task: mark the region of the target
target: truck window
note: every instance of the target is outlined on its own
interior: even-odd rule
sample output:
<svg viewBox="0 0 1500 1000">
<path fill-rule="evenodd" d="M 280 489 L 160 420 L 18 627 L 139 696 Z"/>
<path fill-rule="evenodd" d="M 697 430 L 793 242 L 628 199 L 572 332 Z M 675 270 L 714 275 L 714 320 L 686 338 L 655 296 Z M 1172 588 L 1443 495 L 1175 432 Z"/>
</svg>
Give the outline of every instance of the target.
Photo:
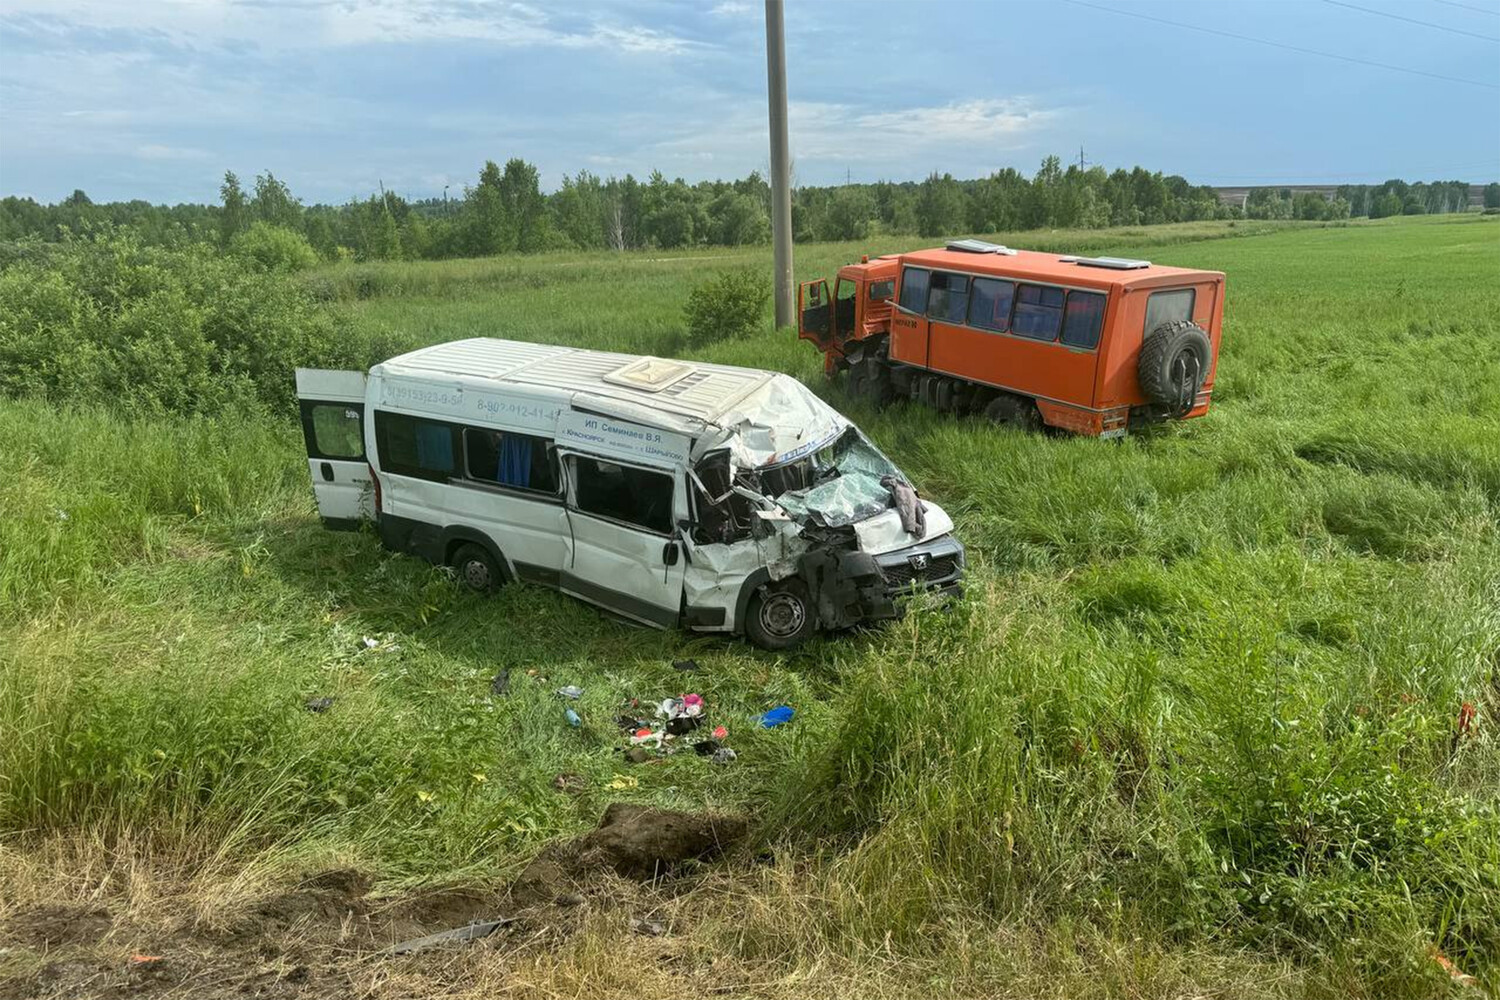
<svg viewBox="0 0 1500 1000">
<path fill-rule="evenodd" d="M 1065 345 L 1092 350 L 1097 347 L 1103 320 L 1106 298 L 1103 294 L 1072 290 L 1067 293 L 1066 306 L 1061 339 Z"/>
<path fill-rule="evenodd" d="M 917 268 L 904 268 L 902 272 L 902 280 L 899 304 L 904 309 L 918 313 L 926 312 L 928 293 L 929 271 Z"/>
<path fill-rule="evenodd" d="M 572 456 L 576 490 L 575 505 L 580 511 L 620 522 L 665 535 L 671 533 L 674 484 L 671 476 L 667 474 L 580 456 Z"/>
<path fill-rule="evenodd" d="M 394 474 L 443 482 L 458 473 L 457 458 L 460 451 L 459 429 L 456 425 L 380 410 L 375 411 L 376 441 L 381 468 Z"/>
<path fill-rule="evenodd" d="M 539 437 L 490 429 L 467 427 L 463 430 L 467 476 L 477 481 L 556 495 L 558 484 L 554 459 L 550 451 L 551 441 Z"/>
<path fill-rule="evenodd" d="M 894 296 L 895 282 L 893 278 L 871 282 L 869 289 L 869 301 L 874 302 L 883 302 Z"/>
<path fill-rule="evenodd" d="M 1148 299 L 1143 334 L 1147 334 L 1168 322 L 1191 319 L 1195 302 L 1195 290 L 1191 288 L 1152 292 Z"/>
<path fill-rule="evenodd" d="M 837 334 L 848 336 L 854 325 L 857 307 L 857 282 L 847 278 L 839 278 L 836 286 L 834 316 L 834 329 Z"/>
<path fill-rule="evenodd" d="M 1056 341 L 1060 329 L 1065 294 L 1063 289 L 1045 286 L 1022 284 L 1017 287 L 1015 311 L 1012 323 L 1012 332 L 1018 335 L 1046 341 Z"/>
<path fill-rule="evenodd" d="M 933 272 L 930 278 L 930 293 L 926 311 L 930 318 L 949 323 L 963 323 L 967 313 L 968 303 L 969 278 L 967 276 L 943 272 Z"/>
<path fill-rule="evenodd" d="M 362 459 L 364 455 L 364 445 L 362 435 L 362 417 L 359 409 L 342 403 L 315 403 L 309 407 L 316 449 L 321 457 L 333 459 Z"/>
<path fill-rule="evenodd" d="M 1014 286 L 1012 282 L 989 278 L 975 278 L 969 304 L 968 325 L 995 332 L 1007 332 L 1009 328 L 1011 307 L 1014 296 Z"/>
</svg>

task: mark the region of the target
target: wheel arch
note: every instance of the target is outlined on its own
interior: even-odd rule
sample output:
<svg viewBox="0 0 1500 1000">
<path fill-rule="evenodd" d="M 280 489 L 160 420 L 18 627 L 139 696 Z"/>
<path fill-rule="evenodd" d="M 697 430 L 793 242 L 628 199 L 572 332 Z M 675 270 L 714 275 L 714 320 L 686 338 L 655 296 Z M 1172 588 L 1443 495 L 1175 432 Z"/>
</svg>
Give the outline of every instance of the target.
<svg viewBox="0 0 1500 1000">
<path fill-rule="evenodd" d="M 442 565 L 449 566 L 458 548 L 465 544 L 476 544 L 487 551 L 499 567 L 504 583 L 514 582 L 515 574 L 503 552 L 488 534 L 476 528 L 463 525 L 454 525 L 444 528 L 442 536 Z"/>
<path fill-rule="evenodd" d="M 732 634 L 743 635 L 745 631 L 745 621 L 749 602 L 759 588 L 771 582 L 769 570 L 762 566 L 750 573 L 742 583 L 736 600 Z"/>
</svg>

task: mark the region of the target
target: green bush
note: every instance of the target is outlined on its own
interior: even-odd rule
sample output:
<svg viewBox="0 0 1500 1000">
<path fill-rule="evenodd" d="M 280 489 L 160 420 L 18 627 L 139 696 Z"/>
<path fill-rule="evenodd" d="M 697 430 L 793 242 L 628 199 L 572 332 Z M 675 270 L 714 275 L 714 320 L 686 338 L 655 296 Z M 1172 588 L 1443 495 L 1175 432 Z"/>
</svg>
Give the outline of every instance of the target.
<svg viewBox="0 0 1500 1000">
<path fill-rule="evenodd" d="M 742 338 L 752 333 L 762 324 L 770 293 L 767 282 L 756 272 L 748 270 L 722 272 L 696 286 L 690 293 L 685 312 L 689 344 L 696 346 L 723 340 Z"/>
<path fill-rule="evenodd" d="M 66 239 L 41 256 L 20 255 L 0 272 L 0 395 L 62 402 L 97 403 L 146 412 L 213 413 L 232 405 L 261 404 L 289 413 L 295 402 L 293 367 L 366 367 L 380 353 L 372 343 L 353 339 L 337 315 L 321 307 L 301 283 L 275 271 L 244 267 L 243 259 L 201 243 L 172 247 L 147 246 L 135 234 L 108 230 Z"/>
<path fill-rule="evenodd" d="M 261 270 L 288 273 L 304 270 L 317 265 L 319 261 L 316 251 L 302 234 L 286 228 L 262 222 L 257 222 L 247 230 L 236 235 L 231 244 L 232 253 L 252 263 Z"/>
</svg>

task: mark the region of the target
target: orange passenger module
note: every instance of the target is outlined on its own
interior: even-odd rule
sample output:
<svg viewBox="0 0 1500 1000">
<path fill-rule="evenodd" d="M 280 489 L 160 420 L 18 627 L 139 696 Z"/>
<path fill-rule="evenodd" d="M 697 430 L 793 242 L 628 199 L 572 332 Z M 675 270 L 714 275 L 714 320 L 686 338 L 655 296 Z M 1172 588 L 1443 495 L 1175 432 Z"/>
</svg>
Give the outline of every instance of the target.
<svg viewBox="0 0 1500 1000">
<path fill-rule="evenodd" d="M 863 260 L 839 269 L 831 295 L 826 279 L 804 283 L 799 290 L 799 337 L 813 341 L 825 355 L 825 373 L 849 372 L 849 390 L 881 404 L 902 396 L 957 413 L 983 413 L 999 423 L 1035 429 L 1045 425 L 1090 435 L 1116 437 L 1146 423 L 1204 415 L 1211 399 L 1223 317 L 1225 278 L 1218 272 L 1166 267 L 1141 260 L 1068 256 L 1015 250 L 976 240 L 960 240 L 941 248 Z"/>
</svg>

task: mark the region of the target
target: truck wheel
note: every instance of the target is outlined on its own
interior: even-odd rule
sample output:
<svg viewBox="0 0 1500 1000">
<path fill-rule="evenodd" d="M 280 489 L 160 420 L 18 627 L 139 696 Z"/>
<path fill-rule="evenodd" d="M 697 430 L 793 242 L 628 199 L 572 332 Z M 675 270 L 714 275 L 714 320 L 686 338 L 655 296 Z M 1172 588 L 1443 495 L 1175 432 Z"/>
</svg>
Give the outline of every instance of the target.
<svg viewBox="0 0 1500 1000">
<path fill-rule="evenodd" d="M 866 373 L 862 382 L 864 395 L 876 409 L 882 409 L 891 403 L 894 396 L 889 369 L 887 365 L 877 359 L 865 361 Z"/>
<path fill-rule="evenodd" d="M 989 402 L 985 408 L 984 416 L 998 425 L 1029 432 L 1039 431 L 1043 425 L 1039 411 L 1031 400 L 1009 394 L 1002 393 Z"/>
<path fill-rule="evenodd" d="M 1168 407 L 1175 417 L 1185 416 L 1194 406 L 1197 393 L 1206 378 L 1212 358 L 1211 342 L 1206 332 L 1187 319 L 1162 323 L 1145 338 L 1138 360 L 1138 379 L 1143 393 L 1154 402 Z"/>
<path fill-rule="evenodd" d="M 786 650 L 796 647 L 810 637 L 816 627 L 816 615 L 804 586 L 798 581 L 792 580 L 762 587 L 748 603 L 745 630 L 747 638 L 757 647 L 768 650 Z"/>
<path fill-rule="evenodd" d="M 853 398 L 861 398 L 865 395 L 866 372 L 865 365 L 861 362 L 855 361 L 848 369 L 846 391 Z"/>
<path fill-rule="evenodd" d="M 467 543 L 456 549 L 450 563 L 459 581 L 472 592 L 488 594 L 492 592 L 503 582 L 499 568 L 492 556 L 481 546 L 471 543 Z"/>
</svg>

